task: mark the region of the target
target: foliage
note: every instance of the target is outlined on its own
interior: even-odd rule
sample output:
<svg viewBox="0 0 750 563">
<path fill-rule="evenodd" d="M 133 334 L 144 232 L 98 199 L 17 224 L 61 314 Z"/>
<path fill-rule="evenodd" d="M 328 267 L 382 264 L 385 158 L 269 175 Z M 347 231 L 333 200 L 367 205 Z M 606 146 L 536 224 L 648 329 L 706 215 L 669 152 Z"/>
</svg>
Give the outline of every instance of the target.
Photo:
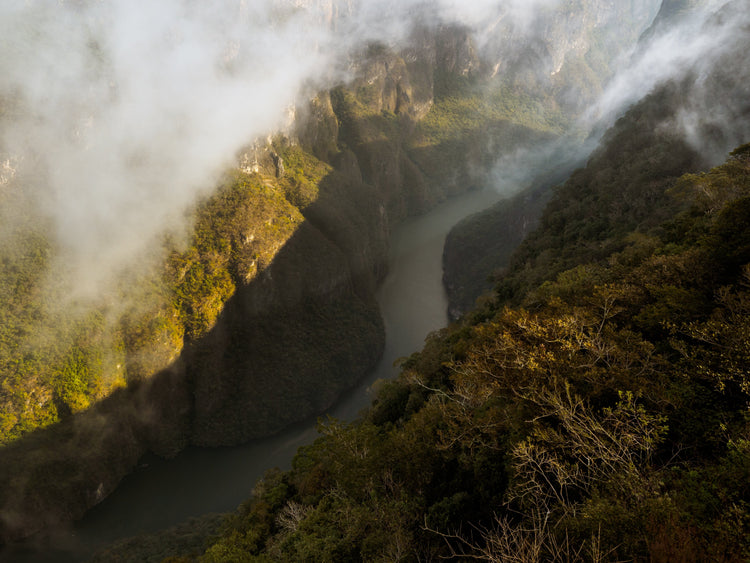
<svg viewBox="0 0 750 563">
<path fill-rule="evenodd" d="M 646 231 L 643 220 L 605 257 L 597 254 L 519 297 L 533 309 L 500 307 L 431 336 L 424 351 L 404 361 L 402 376 L 381 386 L 372 407 L 361 421 L 347 426 L 331 420 L 321 426 L 322 437 L 298 453 L 292 471 L 273 474 L 238 514 L 230 518 L 221 537 L 203 560 L 313 560 L 369 560 L 412 561 L 469 557 L 487 561 L 740 560 L 748 557 L 750 515 L 748 482 L 748 374 L 750 247 L 744 242 L 749 223 L 745 204 L 750 188 L 745 146 L 709 173 L 683 176 L 669 193 L 678 200 L 669 216 Z"/>
<path fill-rule="evenodd" d="M 668 190 L 680 176 L 700 166 L 701 156 L 670 128 L 658 126 L 664 118 L 662 108 L 678 106 L 681 96 L 679 88 L 666 86 L 648 96 L 625 115 L 607 133 L 585 167 L 575 171 L 568 181 L 556 189 L 540 220 L 540 227 L 526 238 L 499 282 L 498 292 L 502 300 L 511 296 L 515 304 L 532 289 L 577 265 L 604 259 L 627 246 L 626 238 L 636 233 L 648 232 L 676 214 L 684 203 L 668 194 Z"/>
<path fill-rule="evenodd" d="M 292 145 L 284 148 L 280 153 L 285 166 L 285 173 L 280 182 L 288 201 L 300 210 L 304 210 L 318 199 L 319 191 L 319 186 L 326 176 L 331 173 L 332 167 L 324 162 L 313 157 L 298 146 Z"/>
<path fill-rule="evenodd" d="M 215 514 L 209 514 L 197 518 L 193 518 L 182 524 L 159 533 L 132 538 L 119 541 L 96 553 L 89 561 L 93 563 L 117 563 L 137 560 L 146 563 L 158 563 L 164 561 L 174 563 L 191 561 L 195 556 L 202 554 L 212 538 L 221 532 L 222 516 Z M 188 555 L 184 555 L 188 549 Z"/>
<path fill-rule="evenodd" d="M 236 172 L 212 197 L 197 208 L 191 244 L 187 250 L 171 253 L 168 265 L 168 285 L 173 288 L 173 302 L 189 340 L 194 340 L 203 334 L 213 325 L 225 302 L 234 292 L 237 284 L 248 283 L 260 271 L 269 264 L 278 249 L 292 234 L 302 217 L 277 190 L 264 184 L 260 179 Z"/>
<path fill-rule="evenodd" d="M 281 191 L 267 186 L 261 179 L 236 172 L 228 175 L 221 190 L 194 209 L 194 230 L 186 249 L 178 249 L 175 242 L 165 238 L 164 247 L 169 255 L 166 264 L 146 264 L 142 271 L 123 272 L 114 294 L 93 304 L 78 304 L 66 298 L 64 282 L 56 283 L 49 278 L 49 270 L 55 266 L 55 250 L 41 221 L 29 205 L 27 214 L 10 222 L 10 233 L 2 250 L 0 322 L 0 444 L 9 443 L 36 428 L 46 426 L 87 408 L 119 387 L 148 378 L 174 361 L 185 343 L 199 338 L 212 326 L 238 284 L 246 284 L 271 261 L 282 244 L 294 233 L 302 217 Z M 302 192 L 303 186 L 288 186 L 289 193 Z M 320 173 L 307 183 L 320 181 Z M 304 197 L 315 197 L 315 190 Z"/>
<path fill-rule="evenodd" d="M 487 123 L 509 121 L 533 130 L 561 134 L 568 124 L 563 116 L 553 108 L 505 85 L 497 85 L 485 85 L 481 91 L 466 91 L 437 99 L 432 109 L 418 125 L 416 146 L 435 144 L 464 137 L 470 132 L 486 127 Z"/>
</svg>

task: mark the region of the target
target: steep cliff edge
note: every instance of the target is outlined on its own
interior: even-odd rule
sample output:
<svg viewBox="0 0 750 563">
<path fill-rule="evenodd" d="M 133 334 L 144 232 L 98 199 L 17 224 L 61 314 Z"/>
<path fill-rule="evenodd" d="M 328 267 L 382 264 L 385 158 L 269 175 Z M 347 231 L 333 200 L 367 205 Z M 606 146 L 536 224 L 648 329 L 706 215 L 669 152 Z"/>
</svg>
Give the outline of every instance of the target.
<svg viewBox="0 0 750 563">
<path fill-rule="evenodd" d="M 105 304 L 85 317 L 55 317 L 72 336 L 72 342 L 23 361 L 38 372 L 34 380 L 5 380 L 3 464 L 0 473 L 0 537 L 8 540 L 71 521 L 107 495 L 147 450 L 169 457 L 188 444 L 229 445 L 272 433 L 295 421 L 322 411 L 375 365 L 383 346 L 383 328 L 373 294 L 384 273 L 390 228 L 402 218 L 425 209 L 451 195 L 478 185 L 497 149 L 500 133 L 508 141 L 531 142 L 546 134 L 512 121 L 510 112 L 481 113 L 490 108 L 477 93 L 486 77 L 478 74 L 463 84 L 477 60 L 467 33 L 451 28 L 435 36 L 419 35 L 410 49 L 400 54 L 375 45 L 357 59 L 357 77 L 352 83 L 324 93 L 297 109 L 297 119 L 288 132 L 254 144 L 238 155 L 239 169 L 229 172 L 216 194 L 199 204 L 193 212 L 193 230 L 186 242 L 163 241 L 167 259 L 151 267 L 149 275 L 127 276 L 119 288 L 127 307 L 117 319 Z M 435 97 L 436 64 L 446 56 L 453 62 L 448 70 L 440 68 L 441 81 L 456 84 L 449 97 Z M 15 320 L 20 328 L 38 321 L 21 307 Z M 42 250 L 37 261 L 40 276 L 51 264 Z M 45 243 L 44 231 L 24 233 Z M 15 270 L 28 275 L 22 255 Z"/>
<path fill-rule="evenodd" d="M 449 196 L 486 183 L 489 168 L 499 156 L 555 138 L 568 125 L 557 100 L 547 89 L 534 98 L 520 76 L 500 76 L 491 60 L 481 57 L 469 33 L 459 27 L 417 32 L 408 48 L 398 52 L 375 44 L 352 58 L 353 80 L 300 105 L 294 125 L 278 136 L 254 143 L 239 155 L 239 168 L 228 173 L 218 192 L 193 209 L 193 231 L 181 242 L 166 237 L 155 254 L 167 253 L 166 260 L 155 260 L 147 274 L 124 276 L 114 299 L 126 303 L 125 312 L 105 302 L 81 317 L 59 309 L 52 317 L 35 305 L 9 304 L 11 353 L 0 357 L 11 376 L 2 381 L 3 464 L 0 470 L 0 539 L 18 537 L 75 519 L 107 495 L 147 450 L 169 457 L 188 444 L 225 445 L 272 433 L 290 423 L 321 411 L 374 364 L 382 348 L 383 330 L 372 292 L 384 273 L 389 231 L 404 217 L 426 209 Z M 9 258 L 13 265 L 3 283 L 32 304 L 54 250 L 44 231 L 20 231 L 27 253 Z M 48 320 L 67 337 L 33 354 L 23 355 L 26 336 Z"/>
</svg>

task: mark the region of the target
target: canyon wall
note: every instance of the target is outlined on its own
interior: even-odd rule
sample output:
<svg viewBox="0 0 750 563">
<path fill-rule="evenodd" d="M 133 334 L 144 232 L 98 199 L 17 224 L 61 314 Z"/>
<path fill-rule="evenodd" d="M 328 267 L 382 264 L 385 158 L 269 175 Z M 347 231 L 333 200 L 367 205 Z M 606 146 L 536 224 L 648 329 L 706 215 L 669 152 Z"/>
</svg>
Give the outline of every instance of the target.
<svg viewBox="0 0 750 563">
<path fill-rule="evenodd" d="M 496 45 L 493 57 L 481 51 L 466 28 L 448 26 L 415 31 L 407 47 L 397 50 L 375 43 L 350 57 L 350 81 L 297 104 L 286 130 L 262 140 L 250 141 L 213 196 L 199 203 L 193 212 L 193 229 L 186 242 L 164 241 L 165 260 L 156 264 L 149 279 L 123 279 L 121 291 L 138 303 L 113 322 L 105 306 L 94 316 L 100 324 L 76 326 L 74 345 L 53 357 L 49 392 L 43 386 L 43 377 L 21 382 L 19 395 L 39 400 L 7 402 L 0 486 L 0 539 L 14 539 L 74 520 L 112 491 L 146 451 L 169 457 L 188 445 L 232 445 L 276 432 L 289 424 L 321 412 L 376 364 L 383 347 L 383 328 L 373 292 L 385 274 L 389 232 L 403 218 L 423 211 L 450 196 L 492 183 L 492 165 L 503 155 L 553 141 L 569 123 L 556 81 L 537 91 L 521 62 L 498 73 Z M 592 53 L 581 46 L 597 23 L 594 17 L 578 43 L 543 43 L 560 61 L 571 60 L 565 53 Z"/>
</svg>

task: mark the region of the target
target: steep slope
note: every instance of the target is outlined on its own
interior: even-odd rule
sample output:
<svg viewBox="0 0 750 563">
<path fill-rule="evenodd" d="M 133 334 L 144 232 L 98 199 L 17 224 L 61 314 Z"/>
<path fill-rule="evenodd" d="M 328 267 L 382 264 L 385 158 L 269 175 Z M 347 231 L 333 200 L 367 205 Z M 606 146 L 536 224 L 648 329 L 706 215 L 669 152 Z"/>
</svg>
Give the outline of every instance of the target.
<svg viewBox="0 0 750 563">
<path fill-rule="evenodd" d="M 455 321 L 474 308 L 478 299 L 483 296 L 491 297 L 491 291 L 497 278 L 501 277 L 513 254 L 526 237 L 536 229 L 539 219 L 552 196 L 551 189 L 565 180 L 580 164 L 578 156 L 563 150 L 563 154 L 546 154 L 546 163 L 534 165 L 535 176 L 530 185 L 515 195 L 501 200 L 485 210 L 465 218 L 451 229 L 446 239 L 443 255 L 443 280 L 449 300 L 449 318 Z M 547 175 L 540 172 L 542 168 L 548 169 Z M 524 165 L 520 162 L 515 164 L 519 166 Z"/>
<path fill-rule="evenodd" d="M 450 234 L 446 246 L 446 283 L 454 316 L 470 309 L 473 302 L 500 276 L 502 280 L 501 296 L 518 295 L 545 279 L 553 279 L 558 273 L 595 254 L 605 255 L 623 244 L 622 236 L 640 225 L 645 228 L 660 218 L 653 216 L 653 209 L 666 210 L 673 204 L 664 194 L 664 187 L 682 173 L 718 163 L 730 149 L 748 138 L 748 70 L 743 61 L 746 46 L 747 24 L 743 2 L 728 2 L 705 23 L 704 36 L 718 36 L 728 22 L 735 22 L 737 31 L 730 42 L 704 60 L 695 61 L 666 83 L 657 85 L 648 97 L 609 130 L 602 142 L 604 146 L 593 153 L 586 167 L 575 173 L 570 182 L 558 190 L 541 218 L 543 228 L 531 234 L 514 260 L 509 262 L 509 252 L 531 231 L 508 227 L 508 216 L 523 218 L 524 224 L 532 224 L 540 218 L 541 206 L 524 207 L 550 176 L 548 171 L 516 199 L 501 203 L 473 220 L 467 219 Z M 665 2 L 654 25 L 642 36 L 639 48 L 644 51 L 658 36 L 659 30 L 666 34 L 671 27 L 689 16 L 691 2 Z M 608 213 L 595 217 L 589 213 L 592 206 L 607 207 Z M 471 262 L 461 262 L 460 256 L 468 250 L 474 258 Z M 673 47 L 659 44 L 659 48 Z"/>
<path fill-rule="evenodd" d="M 299 452 L 290 472 L 269 471 L 251 499 L 225 521 L 223 534 L 189 554 L 172 547 L 187 560 L 421 560 L 440 557 L 469 557 L 491 561 L 533 553 L 548 560 L 743 560 L 750 552 L 747 509 L 750 454 L 747 443 L 747 382 L 750 252 L 750 144 L 735 149 L 725 163 L 705 173 L 687 174 L 669 182 L 668 197 L 675 201 L 667 210 L 659 209 L 627 235 L 623 247 L 590 255 L 588 260 L 515 298 L 533 307 L 480 311 L 473 320 L 433 335 L 422 352 L 405 361 L 400 379 L 383 386 L 365 418 L 347 427 L 331 420 L 321 425 L 322 438 Z M 127 543 L 128 556 L 143 556 L 133 542 Z M 102 557 L 118 557 L 116 547 Z"/>
<path fill-rule="evenodd" d="M 239 155 L 239 169 L 228 172 L 219 191 L 192 209 L 193 230 L 181 241 L 164 235 L 141 273 L 115 272 L 116 292 L 86 309 L 65 299 L 71 287 L 54 286 L 56 293 L 45 293 L 48 272 L 55 270 L 55 247 L 36 201 L 22 201 L 30 209 L 2 225 L 17 239 L 4 258 L 3 305 L 1 415 L 3 462 L 0 474 L 0 538 L 19 537 L 76 518 L 108 494 L 146 451 L 172 456 L 187 444 L 214 445 L 234 444 L 272 432 L 323 409 L 375 363 L 382 344 L 382 326 L 372 294 L 382 275 L 390 228 L 405 216 L 424 210 L 448 196 L 484 184 L 488 168 L 499 154 L 553 139 L 568 125 L 548 82 L 537 94 L 516 68 L 502 75 L 477 48 L 466 28 L 447 26 L 415 33 L 411 45 L 399 53 L 374 44 L 352 58 L 353 80 L 302 105 L 292 128 L 272 139 L 255 142 Z M 24 198 L 23 184 L 45 179 L 8 174 L 0 198 Z M 561 61 L 573 46 L 561 40 L 544 47 Z M 607 3 L 592 2 L 598 14 Z M 585 29 L 581 37 L 584 44 L 593 27 Z"/>
</svg>

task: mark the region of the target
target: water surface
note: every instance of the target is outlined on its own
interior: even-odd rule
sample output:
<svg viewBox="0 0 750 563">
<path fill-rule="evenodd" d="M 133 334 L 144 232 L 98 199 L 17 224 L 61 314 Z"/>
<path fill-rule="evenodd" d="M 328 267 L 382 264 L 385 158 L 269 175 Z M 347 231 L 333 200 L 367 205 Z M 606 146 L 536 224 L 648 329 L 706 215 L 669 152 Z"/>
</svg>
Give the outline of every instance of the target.
<svg viewBox="0 0 750 563">
<path fill-rule="evenodd" d="M 113 494 L 92 510 L 70 531 L 62 532 L 46 541 L 44 546 L 22 545 L 0 554 L 0 561 L 54 562 L 59 563 L 85 560 L 94 551 L 118 539 L 168 528 L 195 516 L 232 510 L 249 497 L 256 481 L 271 467 L 288 469 L 298 446 L 310 443 L 317 437 L 316 420 L 312 419 L 293 426 L 277 435 L 233 448 L 188 448 L 170 461 L 151 456 L 143 459 L 139 468 L 125 479 Z M 342 420 L 351 421 L 372 400 L 371 387 L 376 380 L 394 377 L 398 373 L 393 362 L 422 348 L 425 336 L 447 324 L 447 299 L 442 282 L 442 255 L 445 238 L 451 227 L 465 216 L 485 208 L 498 199 L 497 193 L 472 192 L 448 201 L 424 215 L 404 221 L 393 233 L 389 258 L 389 272 L 377 294 L 386 329 L 386 343 L 383 357 L 373 373 L 340 399 L 327 414 Z"/>
</svg>

